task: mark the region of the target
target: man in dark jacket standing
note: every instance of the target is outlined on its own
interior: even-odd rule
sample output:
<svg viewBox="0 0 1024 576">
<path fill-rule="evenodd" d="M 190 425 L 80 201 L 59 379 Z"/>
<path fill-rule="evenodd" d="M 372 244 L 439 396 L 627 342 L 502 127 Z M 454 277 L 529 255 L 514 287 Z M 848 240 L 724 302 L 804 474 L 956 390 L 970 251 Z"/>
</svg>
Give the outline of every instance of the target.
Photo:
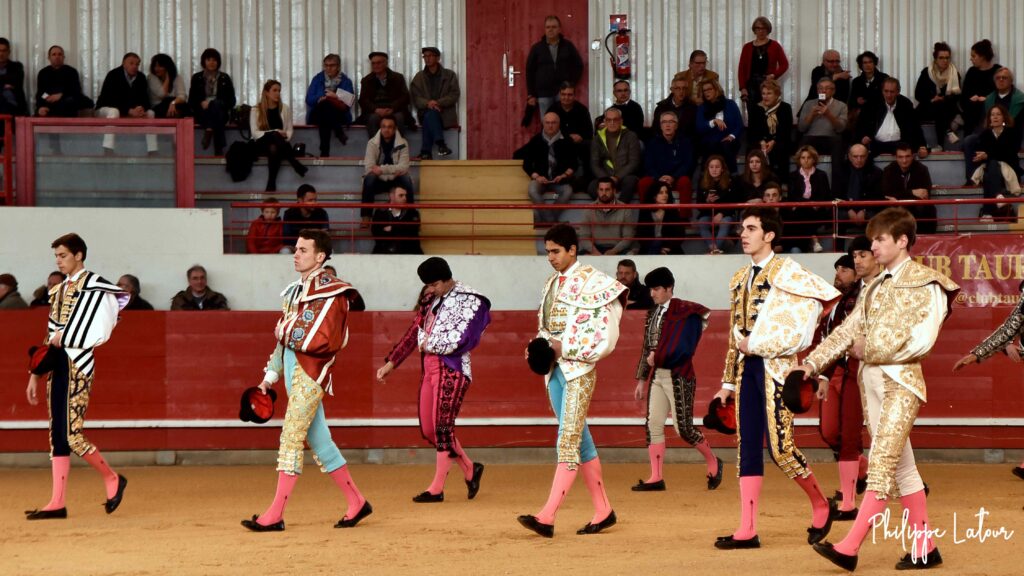
<svg viewBox="0 0 1024 576">
<path fill-rule="evenodd" d="M 412 119 L 409 113 L 410 93 L 403 75 L 390 69 L 388 65 L 389 57 L 387 53 L 374 51 L 368 55 L 372 71 L 361 79 L 359 99 L 358 100 L 361 112 L 360 120 L 366 125 L 369 139 L 378 133 L 381 118 L 385 116 L 393 116 L 399 129 L 408 125 Z"/>
<path fill-rule="evenodd" d="M 438 147 L 438 155 L 445 158 L 453 152 L 446 144 L 444 138 L 444 130 L 459 125 L 456 106 L 460 96 L 460 90 L 458 78 L 454 71 L 444 68 L 440 63 L 440 50 L 435 47 L 424 47 L 421 52 L 425 68 L 415 75 L 410 85 L 411 98 L 417 112 L 417 118 L 423 129 L 420 158 L 428 160 L 432 158 L 432 149 L 435 143 Z"/>
<path fill-rule="evenodd" d="M 532 46 L 526 62 L 526 76 L 528 97 L 527 104 L 538 107 L 541 114 L 546 113 L 552 106 L 562 84 L 566 82 L 575 87 L 583 73 L 583 62 L 574 44 L 562 36 L 560 19 L 552 14 L 544 19 L 545 35 L 540 41 Z"/>
<path fill-rule="evenodd" d="M 528 193 L 534 205 L 542 205 L 545 201 L 545 193 L 554 191 L 557 195 L 554 204 L 567 204 L 573 192 L 571 181 L 578 166 L 576 155 L 572 141 L 561 133 L 559 116 L 551 110 L 542 116 L 542 132 L 534 136 L 524 147 L 517 151 L 516 158 L 523 158 L 523 170 L 531 178 Z M 535 210 L 534 223 L 557 222 L 561 210 L 540 210 Z"/>
</svg>

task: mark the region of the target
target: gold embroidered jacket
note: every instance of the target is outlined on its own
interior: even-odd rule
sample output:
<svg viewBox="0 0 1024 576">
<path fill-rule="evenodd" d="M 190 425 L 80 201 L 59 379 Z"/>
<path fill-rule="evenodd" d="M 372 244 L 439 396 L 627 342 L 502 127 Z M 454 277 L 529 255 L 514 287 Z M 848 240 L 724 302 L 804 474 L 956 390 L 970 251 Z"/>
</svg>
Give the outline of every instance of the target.
<svg viewBox="0 0 1024 576">
<path fill-rule="evenodd" d="M 988 358 L 997 352 L 1001 351 L 1024 331 L 1024 293 L 1022 293 L 1020 300 L 1014 309 L 999 328 L 971 351 L 977 358 L 979 362 Z"/>
</svg>

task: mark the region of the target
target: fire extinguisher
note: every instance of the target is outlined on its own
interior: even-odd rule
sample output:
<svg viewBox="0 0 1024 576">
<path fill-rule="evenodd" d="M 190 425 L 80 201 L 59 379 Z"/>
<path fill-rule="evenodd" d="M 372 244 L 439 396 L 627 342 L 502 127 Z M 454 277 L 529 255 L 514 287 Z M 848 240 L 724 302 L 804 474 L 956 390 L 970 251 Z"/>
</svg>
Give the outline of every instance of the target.
<svg viewBox="0 0 1024 576">
<path fill-rule="evenodd" d="M 609 33 L 605 39 L 605 48 L 609 55 L 613 73 L 615 79 L 629 80 L 631 76 L 630 31 L 626 28 L 620 28 Z M 609 42 L 614 36 L 614 49 L 609 46 Z"/>
</svg>

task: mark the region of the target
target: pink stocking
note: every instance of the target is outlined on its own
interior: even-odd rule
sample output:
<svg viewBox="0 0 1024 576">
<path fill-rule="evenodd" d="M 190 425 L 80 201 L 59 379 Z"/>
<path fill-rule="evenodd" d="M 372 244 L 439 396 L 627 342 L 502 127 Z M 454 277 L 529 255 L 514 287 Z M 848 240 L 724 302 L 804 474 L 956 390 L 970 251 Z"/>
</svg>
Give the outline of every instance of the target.
<svg viewBox="0 0 1024 576">
<path fill-rule="evenodd" d="M 872 525 L 874 517 L 885 512 L 887 504 L 887 499 L 877 499 L 877 493 L 869 490 L 865 493 L 857 516 L 850 531 L 844 539 L 834 546 L 835 550 L 846 555 L 857 555 L 859 549 Z"/>
<path fill-rule="evenodd" d="M 453 445 L 454 452 L 457 454 L 457 460 L 458 464 L 462 470 L 466 481 L 472 480 L 473 474 L 473 462 L 464 451 L 460 442 L 455 438 Z"/>
<path fill-rule="evenodd" d="M 838 464 L 839 468 L 840 490 L 842 494 L 842 502 L 838 509 L 842 511 L 852 511 L 856 506 L 856 484 L 859 471 L 859 461 L 840 461 Z"/>
<path fill-rule="evenodd" d="M 651 469 L 651 476 L 645 483 L 654 483 L 663 480 L 663 465 L 666 445 L 663 441 L 662 443 L 652 444 L 648 447 Z"/>
<path fill-rule="evenodd" d="M 41 509 L 45 511 L 52 510 L 57 510 L 65 507 L 65 498 L 67 482 L 70 469 L 70 456 L 63 456 L 51 458 L 52 476 L 52 493 L 50 502 Z"/>
<path fill-rule="evenodd" d="M 113 471 L 102 456 L 98 449 L 94 449 L 92 453 L 86 454 L 83 458 L 95 469 L 100 473 L 104 480 L 108 500 L 116 496 L 119 480 L 118 475 Z"/>
<path fill-rule="evenodd" d="M 445 481 L 452 465 L 452 461 L 447 451 L 438 451 L 436 454 L 436 461 L 435 476 L 427 491 L 431 494 L 436 495 L 443 492 Z"/>
<path fill-rule="evenodd" d="M 605 489 L 602 474 L 602 470 L 599 458 L 594 459 L 580 465 L 586 486 L 591 496 L 595 511 L 590 524 L 596 524 L 606 519 L 612 511 Z"/>
<path fill-rule="evenodd" d="M 577 470 L 570 470 L 567 463 L 559 463 L 556 470 L 550 494 L 548 500 L 542 509 L 536 516 L 537 520 L 542 523 L 552 525 L 554 524 L 557 512 L 572 486 L 577 474 Z"/>
<path fill-rule="evenodd" d="M 908 525 L 912 527 L 914 540 L 911 554 L 913 558 L 920 558 L 925 556 L 935 548 L 934 541 L 926 531 L 933 529 L 928 520 L 927 505 L 927 499 L 923 489 L 910 495 L 901 497 L 901 504 L 908 512 Z"/>
<path fill-rule="evenodd" d="M 809 497 L 812 507 L 812 526 L 818 528 L 824 527 L 829 515 L 829 506 L 828 501 L 823 494 L 813 474 L 814 473 L 810 473 L 806 478 L 798 477 L 794 479 Z"/>
<path fill-rule="evenodd" d="M 279 475 L 277 488 L 274 499 L 266 511 L 258 517 L 257 523 L 265 526 L 277 523 L 282 520 L 285 508 L 290 495 L 296 484 L 298 479 L 298 475 L 289 474 L 280 470 Z"/>
<path fill-rule="evenodd" d="M 757 535 L 756 528 L 757 510 L 764 476 L 741 476 L 740 481 L 741 513 L 740 526 L 733 535 L 734 540 L 748 540 Z"/>
<path fill-rule="evenodd" d="M 713 476 L 718 473 L 718 461 L 706 439 L 694 446 L 705 458 L 707 466 L 707 474 Z"/>
<path fill-rule="evenodd" d="M 352 519 L 361 509 L 365 502 L 365 498 L 361 494 L 350 474 L 346 464 L 340 468 L 330 473 L 329 475 L 344 493 L 347 503 L 347 510 L 344 519 Z"/>
</svg>

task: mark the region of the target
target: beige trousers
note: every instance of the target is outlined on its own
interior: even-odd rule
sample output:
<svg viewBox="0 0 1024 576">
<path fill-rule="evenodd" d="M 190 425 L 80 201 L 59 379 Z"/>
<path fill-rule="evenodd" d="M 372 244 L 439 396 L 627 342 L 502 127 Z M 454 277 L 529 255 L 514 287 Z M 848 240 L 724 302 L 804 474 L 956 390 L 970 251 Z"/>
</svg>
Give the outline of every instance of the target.
<svg viewBox="0 0 1024 576">
<path fill-rule="evenodd" d="M 920 407 L 920 401 L 912 392 L 889 377 L 877 366 L 863 363 L 861 373 L 866 412 L 872 438 L 869 460 L 867 489 L 876 492 L 879 496 L 892 498 L 915 493 L 923 489 L 924 485 L 917 468 L 909 436 Z"/>
</svg>

